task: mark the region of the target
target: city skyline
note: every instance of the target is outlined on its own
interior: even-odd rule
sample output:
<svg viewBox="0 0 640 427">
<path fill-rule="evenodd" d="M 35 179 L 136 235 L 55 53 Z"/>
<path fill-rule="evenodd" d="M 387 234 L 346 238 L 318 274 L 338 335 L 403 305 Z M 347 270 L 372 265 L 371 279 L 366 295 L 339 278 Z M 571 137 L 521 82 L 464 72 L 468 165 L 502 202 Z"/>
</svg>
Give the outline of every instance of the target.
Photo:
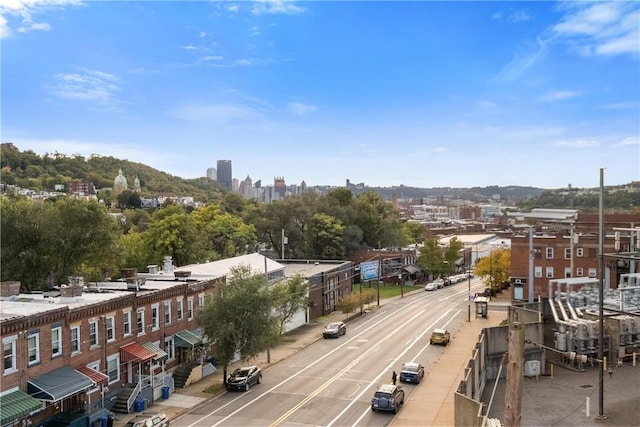
<svg viewBox="0 0 640 427">
<path fill-rule="evenodd" d="M 232 159 L 235 178 L 269 181 L 279 175 L 291 183 L 343 186 L 346 180 L 371 186 L 453 187 L 528 186 L 541 188 L 598 187 L 600 168 L 605 168 L 605 185 L 619 185 L 640 180 L 640 5 L 633 2 L 361 2 L 282 1 L 234 2 L 82 2 L 74 0 L 31 1 L 0 4 L 0 29 L 2 37 L 2 142 L 13 142 L 21 151 L 110 156 L 142 163 L 182 178 L 204 177 L 218 159 Z"/>
</svg>

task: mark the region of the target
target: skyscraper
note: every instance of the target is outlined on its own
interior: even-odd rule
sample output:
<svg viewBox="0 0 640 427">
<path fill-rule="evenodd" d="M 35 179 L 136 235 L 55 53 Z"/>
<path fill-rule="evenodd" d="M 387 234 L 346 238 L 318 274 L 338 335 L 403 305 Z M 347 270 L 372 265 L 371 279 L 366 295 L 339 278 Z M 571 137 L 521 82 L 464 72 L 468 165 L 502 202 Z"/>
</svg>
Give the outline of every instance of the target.
<svg viewBox="0 0 640 427">
<path fill-rule="evenodd" d="M 220 185 L 228 190 L 232 190 L 232 164 L 231 160 L 217 160 L 217 180 Z"/>
</svg>

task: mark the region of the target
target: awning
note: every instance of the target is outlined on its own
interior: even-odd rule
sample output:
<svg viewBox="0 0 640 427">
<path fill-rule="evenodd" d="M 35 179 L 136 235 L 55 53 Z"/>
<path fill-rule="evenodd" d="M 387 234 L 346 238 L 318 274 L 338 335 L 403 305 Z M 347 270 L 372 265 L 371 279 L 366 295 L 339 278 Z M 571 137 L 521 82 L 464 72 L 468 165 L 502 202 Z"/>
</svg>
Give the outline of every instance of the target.
<svg viewBox="0 0 640 427">
<path fill-rule="evenodd" d="M 86 366 L 82 366 L 75 369 L 83 375 L 87 377 L 94 382 L 96 386 L 102 386 L 107 385 L 109 381 L 109 377 L 105 374 Z"/>
<path fill-rule="evenodd" d="M 202 344 L 202 338 L 195 333 L 191 331 L 187 330 L 183 330 L 178 332 L 174 335 L 174 344 L 176 347 L 189 348 Z"/>
<path fill-rule="evenodd" d="M 0 408 L 2 408 L 0 412 L 0 425 L 4 426 L 30 414 L 43 409 L 43 404 L 41 401 L 30 396 L 21 390 L 17 390 L 0 396 Z"/>
<path fill-rule="evenodd" d="M 153 359 L 154 361 L 158 361 L 167 360 L 168 358 L 168 354 L 158 346 L 152 342 L 145 342 L 141 344 L 143 346 L 149 350 L 154 352 L 156 355 Z"/>
<path fill-rule="evenodd" d="M 138 363 L 146 362 L 155 358 L 157 354 L 153 351 L 148 349 L 142 345 L 136 342 L 134 342 L 120 348 L 120 352 L 121 362 L 140 362 Z"/>
<path fill-rule="evenodd" d="M 408 266 L 404 266 L 404 268 L 408 273 L 412 274 L 416 273 L 420 271 L 420 269 L 414 265 L 406 265 Z"/>
<path fill-rule="evenodd" d="M 31 396 L 41 400 L 56 402 L 72 395 L 83 391 L 94 386 L 94 382 L 71 367 L 65 366 L 51 371 L 36 378 L 28 381 L 28 391 Z"/>
</svg>

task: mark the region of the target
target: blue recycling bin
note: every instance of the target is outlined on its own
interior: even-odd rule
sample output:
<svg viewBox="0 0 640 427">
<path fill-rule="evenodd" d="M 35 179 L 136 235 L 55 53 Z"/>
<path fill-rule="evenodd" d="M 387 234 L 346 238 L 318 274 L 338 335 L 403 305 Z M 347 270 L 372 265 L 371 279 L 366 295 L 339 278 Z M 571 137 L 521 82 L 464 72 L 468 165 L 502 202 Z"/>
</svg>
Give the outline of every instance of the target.
<svg viewBox="0 0 640 427">
<path fill-rule="evenodd" d="M 136 399 L 134 402 L 134 408 L 135 412 L 143 412 L 144 410 L 145 403 L 144 399 Z"/>
<path fill-rule="evenodd" d="M 168 386 L 163 386 L 162 389 L 162 398 L 166 400 L 167 399 L 169 399 L 170 395 L 170 387 Z"/>
<path fill-rule="evenodd" d="M 101 427 L 108 427 L 108 417 L 105 415 L 98 417 L 101 423 Z"/>
</svg>

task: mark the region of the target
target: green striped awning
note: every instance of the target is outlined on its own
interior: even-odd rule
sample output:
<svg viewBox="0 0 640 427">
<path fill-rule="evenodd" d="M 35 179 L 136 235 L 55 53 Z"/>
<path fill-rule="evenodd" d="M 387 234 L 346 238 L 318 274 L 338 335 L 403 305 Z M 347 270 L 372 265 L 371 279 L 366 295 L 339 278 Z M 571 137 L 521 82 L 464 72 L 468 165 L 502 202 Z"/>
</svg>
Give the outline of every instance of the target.
<svg viewBox="0 0 640 427">
<path fill-rule="evenodd" d="M 42 410 L 43 406 L 41 401 L 30 396 L 26 393 L 20 390 L 16 390 L 7 394 L 0 396 L 0 415 L 0 425 L 6 425 L 11 423 L 36 411 Z"/>
<path fill-rule="evenodd" d="M 202 338 L 194 333 L 188 330 L 183 330 L 178 332 L 174 336 L 174 344 L 176 347 L 189 348 L 202 344 Z"/>
<path fill-rule="evenodd" d="M 168 353 L 163 350 L 158 346 L 152 342 L 143 342 L 142 346 L 156 353 L 156 355 L 153 359 L 154 361 L 158 361 L 167 360 L 168 358 Z"/>
</svg>

